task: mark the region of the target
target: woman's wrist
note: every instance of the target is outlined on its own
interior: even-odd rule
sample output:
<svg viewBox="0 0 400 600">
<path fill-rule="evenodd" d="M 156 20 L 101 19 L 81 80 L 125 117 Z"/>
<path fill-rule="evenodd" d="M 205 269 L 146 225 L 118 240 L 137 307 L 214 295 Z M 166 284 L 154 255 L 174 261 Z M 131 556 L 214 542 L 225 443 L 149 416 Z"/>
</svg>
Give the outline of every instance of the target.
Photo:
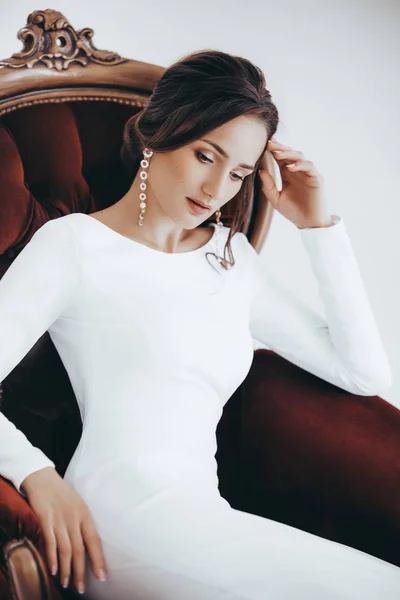
<svg viewBox="0 0 400 600">
<path fill-rule="evenodd" d="M 39 485 L 43 482 L 49 480 L 49 478 L 60 477 L 54 467 L 50 466 L 47 466 L 40 469 L 29 474 L 21 483 L 20 488 L 28 495 L 31 490 Z"/>
<path fill-rule="evenodd" d="M 317 223 L 308 224 L 301 226 L 296 226 L 300 229 L 323 228 L 326 227 L 330 227 L 334 225 L 334 220 L 331 214 L 329 217 Z"/>
</svg>

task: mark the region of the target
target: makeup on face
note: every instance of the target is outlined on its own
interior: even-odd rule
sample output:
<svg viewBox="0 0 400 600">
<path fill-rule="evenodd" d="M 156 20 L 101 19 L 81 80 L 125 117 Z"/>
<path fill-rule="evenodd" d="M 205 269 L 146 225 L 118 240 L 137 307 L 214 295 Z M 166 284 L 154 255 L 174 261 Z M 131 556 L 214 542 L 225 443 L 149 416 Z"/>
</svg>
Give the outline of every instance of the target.
<svg viewBox="0 0 400 600">
<path fill-rule="evenodd" d="M 189 198 L 187 197 L 186 199 L 191 210 L 197 214 L 201 215 L 205 214 L 211 210 L 209 208 L 205 208 L 201 206 Z"/>
</svg>

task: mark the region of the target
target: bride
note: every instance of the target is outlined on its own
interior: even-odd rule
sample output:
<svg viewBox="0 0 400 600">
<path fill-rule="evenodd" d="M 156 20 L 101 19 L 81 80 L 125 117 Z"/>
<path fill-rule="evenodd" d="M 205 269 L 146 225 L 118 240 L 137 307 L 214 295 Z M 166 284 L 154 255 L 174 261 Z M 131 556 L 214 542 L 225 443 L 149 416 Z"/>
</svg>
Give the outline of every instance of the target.
<svg viewBox="0 0 400 600">
<path fill-rule="evenodd" d="M 218 491 L 215 432 L 225 404 L 248 374 L 253 358 L 253 337 L 294 364 L 356 395 L 382 394 L 391 384 L 391 373 L 342 217 L 330 214 L 319 171 L 302 153 L 277 142 L 278 115 L 261 70 L 246 59 L 207 49 L 186 56 L 165 70 L 146 107 L 126 123 L 122 156 L 133 179 L 128 193 L 111 207 L 93 214 L 73 213 L 51 220 L 41 227 L 10 266 L 0 283 L 0 381 L 8 375 L 44 332 L 48 331 L 70 378 L 82 417 L 83 433 L 63 479 L 52 462 L 0 413 L 0 471 L 26 498 L 39 519 L 44 534 L 49 568 L 65 587 L 71 585 L 91 599 L 186 600 L 379 600 L 398 600 L 400 592 L 400 568 L 370 555 L 272 520 L 233 509 Z M 327 321 L 288 295 L 263 271 L 258 255 L 241 231 L 252 209 L 252 191 L 257 178 L 272 206 L 297 227 L 317 279 Z M 259 168 L 266 152 L 272 153 L 280 170 L 283 188 L 279 192 L 269 172 Z M 235 198 L 235 210 L 230 228 L 221 221 L 221 208 Z M 215 213 L 215 223 L 207 227 L 198 226 Z"/>
</svg>

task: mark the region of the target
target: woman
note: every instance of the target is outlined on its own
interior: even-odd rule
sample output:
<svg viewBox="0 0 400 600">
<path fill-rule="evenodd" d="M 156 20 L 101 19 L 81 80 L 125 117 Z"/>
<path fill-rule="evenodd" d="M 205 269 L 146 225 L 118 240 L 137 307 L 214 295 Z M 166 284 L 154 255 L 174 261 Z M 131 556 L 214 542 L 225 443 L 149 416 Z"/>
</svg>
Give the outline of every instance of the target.
<svg viewBox="0 0 400 600">
<path fill-rule="evenodd" d="M 400 592 L 400 569 L 370 555 L 274 521 L 232 509 L 218 491 L 215 432 L 224 405 L 248 374 L 253 357 L 253 336 L 304 369 L 354 394 L 367 395 L 381 393 L 390 386 L 390 371 L 345 227 L 339 216 L 329 214 L 318 170 L 298 152 L 271 139 L 278 126 L 278 113 L 266 88 L 263 73 L 247 60 L 217 51 L 201 51 L 183 58 L 165 72 L 144 110 L 126 124 L 123 157 L 134 178 L 128 193 L 110 208 L 91 215 L 76 213 L 52 220 L 39 229 L 2 278 L 0 289 L 0 339 L 8 341 L 0 356 L 0 380 L 6 376 L 47 329 L 70 377 L 83 419 L 83 434 L 63 480 L 55 471 L 54 464 L 2 415 L 0 470 L 28 500 L 43 526 L 50 569 L 67 585 L 70 581 L 90 599 L 189 600 L 243 599 L 394 600 Z M 258 256 L 240 229 L 251 210 L 251 191 L 258 177 L 272 206 L 298 227 L 315 272 L 326 312 L 327 322 L 287 295 L 262 272 Z M 258 169 L 267 147 L 275 155 L 284 185 L 279 193 L 269 172 Z M 231 228 L 222 225 L 220 208 L 235 197 L 238 205 Z M 217 223 L 210 227 L 197 227 L 215 212 Z"/>
</svg>

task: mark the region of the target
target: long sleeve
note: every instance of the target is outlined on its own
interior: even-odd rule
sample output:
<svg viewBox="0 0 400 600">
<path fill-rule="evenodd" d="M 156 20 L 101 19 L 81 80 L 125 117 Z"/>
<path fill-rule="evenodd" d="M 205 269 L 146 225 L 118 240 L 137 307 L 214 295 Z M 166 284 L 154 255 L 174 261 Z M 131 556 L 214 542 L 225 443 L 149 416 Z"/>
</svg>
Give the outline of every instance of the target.
<svg viewBox="0 0 400 600">
<path fill-rule="evenodd" d="M 386 392 L 391 387 L 391 370 L 367 296 L 354 252 L 343 221 L 338 215 L 332 215 L 335 223 L 330 227 L 298 230 L 310 260 L 325 312 L 326 320 L 279 284 L 263 267 L 259 256 L 248 241 L 249 260 L 253 264 L 252 275 L 253 297 L 250 315 L 250 328 L 252 336 L 295 365 L 345 390 L 358 395 L 377 395 Z"/>
<path fill-rule="evenodd" d="M 36 342 L 58 317 L 68 302 L 78 282 L 79 276 L 79 258 L 77 242 L 67 223 L 57 223 L 57 219 L 48 222 L 39 229 L 9 267 L 0 282 L 0 382 L 4 379 L 24 357 Z M 38 448 L 34 447 L 17 427 L 0 412 L 0 474 L 10 480 L 21 494 L 20 484 L 29 474 L 47 466 L 55 467 L 54 463 Z"/>
</svg>

